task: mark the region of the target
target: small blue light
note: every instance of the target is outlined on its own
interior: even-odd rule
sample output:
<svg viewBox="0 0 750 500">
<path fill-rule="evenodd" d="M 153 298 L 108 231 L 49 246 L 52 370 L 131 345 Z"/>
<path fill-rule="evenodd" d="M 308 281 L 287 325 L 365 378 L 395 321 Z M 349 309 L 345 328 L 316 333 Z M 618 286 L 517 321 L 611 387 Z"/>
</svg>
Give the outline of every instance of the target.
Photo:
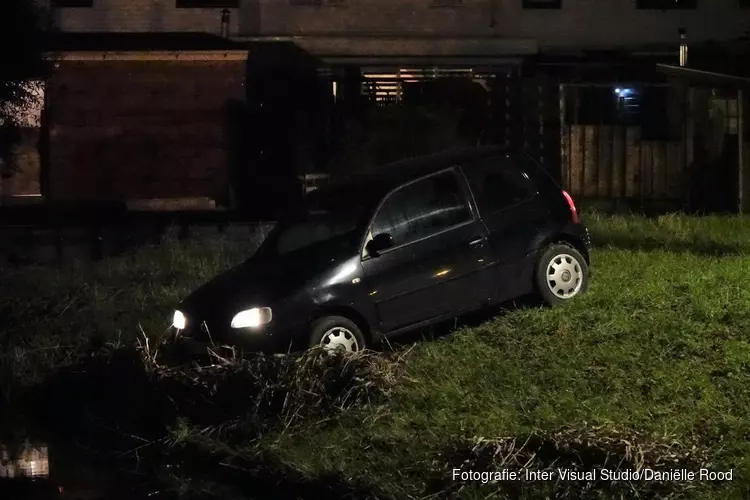
<svg viewBox="0 0 750 500">
<path fill-rule="evenodd" d="M 635 90 L 631 88 L 617 88 L 616 87 L 615 92 L 619 97 L 626 97 L 635 94 Z"/>
</svg>

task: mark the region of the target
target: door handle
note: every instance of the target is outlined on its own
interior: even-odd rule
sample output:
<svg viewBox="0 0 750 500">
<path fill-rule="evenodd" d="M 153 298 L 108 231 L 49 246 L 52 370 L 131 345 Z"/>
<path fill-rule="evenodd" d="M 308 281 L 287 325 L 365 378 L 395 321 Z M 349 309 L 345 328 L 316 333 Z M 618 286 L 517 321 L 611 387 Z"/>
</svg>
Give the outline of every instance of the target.
<svg viewBox="0 0 750 500">
<path fill-rule="evenodd" d="M 485 242 L 485 238 L 483 237 L 477 237 L 469 242 L 469 246 L 472 247 L 476 247 L 480 246 Z"/>
</svg>

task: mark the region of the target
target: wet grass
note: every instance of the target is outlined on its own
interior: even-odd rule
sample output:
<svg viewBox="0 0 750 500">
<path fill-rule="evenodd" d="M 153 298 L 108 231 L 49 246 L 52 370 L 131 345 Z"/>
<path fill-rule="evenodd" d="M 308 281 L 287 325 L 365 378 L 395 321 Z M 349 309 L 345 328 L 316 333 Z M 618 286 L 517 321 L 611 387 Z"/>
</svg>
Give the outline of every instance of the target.
<svg viewBox="0 0 750 500">
<path fill-rule="evenodd" d="M 1 267 L 0 310 L 0 394 L 7 399 L 13 391 L 38 383 L 62 367 L 74 364 L 91 352 L 108 351 L 132 345 L 145 331 L 156 342 L 167 332 L 174 305 L 195 287 L 222 271 L 248 258 L 260 244 L 257 237 L 249 231 L 231 236 L 217 236 L 188 243 L 180 241 L 172 234 L 160 245 L 147 246 L 136 252 L 98 263 L 75 263 L 60 271 L 44 265 L 19 267 Z"/>
<path fill-rule="evenodd" d="M 94 439 L 129 456 L 153 454 L 161 487 L 175 492 L 189 484 L 207 496 L 251 498 L 257 485 L 284 483 L 288 497 L 467 498 L 666 498 L 735 498 L 750 493 L 750 384 L 750 258 L 750 219 L 731 217 L 612 217 L 591 213 L 585 217 L 596 243 L 590 293 L 558 309 L 513 308 L 478 324 L 460 327 L 447 337 L 352 359 L 330 360 L 311 352 L 302 357 L 258 357 L 243 361 L 217 358 L 211 365 L 165 368 L 154 354 L 175 301 L 191 288 L 246 256 L 248 246 L 225 240 L 195 246 L 173 242 L 89 269 L 59 271 L 37 268 L 7 271 L 0 297 L 2 360 L 3 397 L 61 402 L 73 416 L 62 427 L 85 421 L 92 427 L 113 429 L 110 440 Z M 720 483 L 615 483 L 598 481 L 485 484 L 452 480 L 452 469 L 492 471 L 526 465 L 533 469 L 625 469 L 643 467 L 733 470 L 733 481 Z M 152 338 L 147 352 L 134 353 L 133 347 L 144 331 Z M 183 464 L 178 472 L 165 473 L 164 455 Z"/>
</svg>

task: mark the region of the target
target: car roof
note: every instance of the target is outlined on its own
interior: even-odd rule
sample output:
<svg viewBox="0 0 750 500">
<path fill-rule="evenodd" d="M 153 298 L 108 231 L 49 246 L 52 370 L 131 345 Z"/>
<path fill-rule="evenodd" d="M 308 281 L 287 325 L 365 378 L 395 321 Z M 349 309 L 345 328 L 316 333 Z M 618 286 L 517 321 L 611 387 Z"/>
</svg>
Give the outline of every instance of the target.
<svg viewBox="0 0 750 500">
<path fill-rule="evenodd" d="M 345 192 L 354 193 L 364 201 L 379 199 L 389 192 L 402 184 L 456 165 L 467 166 L 485 158 L 511 153 L 507 147 L 493 146 L 447 150 L 427 155 L 402 160 L 347 176 L 334 181 L 320 189 L 320 194 L 325 195 L 334 192 Z"/>
</svg>

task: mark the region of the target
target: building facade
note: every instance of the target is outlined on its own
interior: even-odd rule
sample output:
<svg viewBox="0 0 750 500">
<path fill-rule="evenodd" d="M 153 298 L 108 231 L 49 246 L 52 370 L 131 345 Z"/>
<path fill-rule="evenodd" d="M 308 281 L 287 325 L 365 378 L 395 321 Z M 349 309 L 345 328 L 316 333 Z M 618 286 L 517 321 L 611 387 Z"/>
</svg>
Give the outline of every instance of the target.
<svg viewBox="0 0 750 500">
<path fill-rule="evenodd" d="M 431 38 L 436 37 L 532 40 L 541 50 L 598 49 L 676 44 L 680 28 L 687 30 L 690 40 L 695 42 L 735 39 L 750 32 L 750 0 L 380 0 L 40 0 L 51 7 L 55 21 L 61 30 L 71 32 L 191 32 L 222 33 L 222 12 L 232 37 L 330 37 Z"/>
<path fill-rule="evenodd" d="M 199 32 L 219 35 L 222 31 L 222 13 L 226 8 L 229 12 L 230 33 L 239 33 L 238 0 L 205 2 L 190 0 L 36 0 L 44 7 L 49 9 L 55 25 L 63 32 L 149 32 L 153 33 L 170 32 Z"/>
<path fill-rule="evenodd" d="M 47 199 L 69 200 L 99 198 L 128 200 L 167 197 L 207 197 L 225 205 L 268 189 L 259 182 L 273 169 L 260 168 L 248 179 L 233 181 L 233 171 L 247 165 L 294 164 L 298 172 L 312 170 L 298 164 L 297 158 L 325 157 L 315 151 L 327 149 L 344 127 L 342 117 L 358 113 L 360 92 L 388 100 L 401 96 L 442 74 L 462 74 L 477 84 L 493 122 L 480 135 L 523 146 L 544 164 L 556 169 L 567 157 L 570 172 L 578 168 L 575 158 L 591 161 L 592 155 L 576 155 L 571 141 L 566 150 L 560 75 L 529 74 L 521 63 L 528 55 L 616 50 L 665 54 L 677 60 L 680 29 L 686 31 L 690 43 L 736 41 L 750 31 L 750 0 L 38 0 L 46 2 L 59 29 L 78 45 L 74 54 L 68 42 L 59 47 L 59 69 L 48 83 L 43 146 Z M 325 106 L 305 114 L 300 103 L 314 100 L 301 97 L 291 106 L 287 96 L 303 94 L 312 80 L 285 71 L 301 53 L 325 64 L 323 81 L 329 88 Z M 265 102 L 268 116 L 235 110 L 234 105 L 252 106 Z M 205 38 L 190 50 L 179 34 L 202 33 Z M 646 145 L 653 150 L 669 159 L 670 144 Z M 567 135 L 591 139 L 590 124 Z M 604 81 L 604 101 L 611 102 L 620 84 L 609 89 Z M 155 35 L 168 37 L 161 46 L 143 38 Z M 294 85 L 279 91 L 278 81 L 296 81 Z M 271 74 L 271 84 L 262 78 L 264 72 Z M 109 34 L 109 42 L 101 42 L 101 34 Z M 610 81 L 622 82 L 620 74 Z M 276 144 L 282 136 L 288 143 Z M 266 153 L 279 150 L 278 157 Z"/>
</svg>

